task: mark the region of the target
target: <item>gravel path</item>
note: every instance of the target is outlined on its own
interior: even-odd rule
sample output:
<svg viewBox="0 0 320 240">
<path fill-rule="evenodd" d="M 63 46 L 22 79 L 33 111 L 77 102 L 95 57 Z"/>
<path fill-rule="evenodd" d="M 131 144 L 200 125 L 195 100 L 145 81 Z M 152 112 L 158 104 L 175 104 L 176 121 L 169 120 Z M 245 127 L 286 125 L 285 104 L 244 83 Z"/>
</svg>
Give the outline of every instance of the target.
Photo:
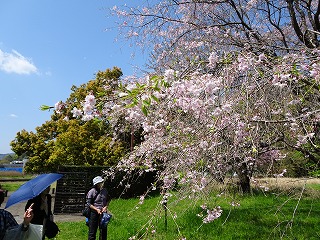
<svg viewBox="0 0 320 240">
<path fill-rule="evenodd" d="M 73 214 L 54 214 L 54 221 L 57 222 L 68 222 L 85 221 L 85 219 L 80 213 L 77 213 Z M 26 202 L 20 202 L 22 203 L 15 204 L 6 209 L 8 211 L 13 215 L 18 223 L 21 223 L 23 219 L 24 209 Z M 6 204 L 7 200 L 10 196 L 11 192 L 8 192 L 8 197 L 6 197 L 2 205 L 1 204 L 1 208 L 4 208 Z M 52 200 L 54 206 L 54 194 Z M 52 209 L 54 209 L 53 207 L 52 205 Z"/>
</svg>

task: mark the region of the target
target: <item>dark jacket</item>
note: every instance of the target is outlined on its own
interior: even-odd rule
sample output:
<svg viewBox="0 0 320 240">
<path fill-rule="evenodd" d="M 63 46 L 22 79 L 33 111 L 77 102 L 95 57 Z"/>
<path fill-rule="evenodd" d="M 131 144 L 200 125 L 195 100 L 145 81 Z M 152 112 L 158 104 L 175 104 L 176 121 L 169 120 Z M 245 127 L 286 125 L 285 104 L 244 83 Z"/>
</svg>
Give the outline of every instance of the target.
<svg viewBox="0 0 320 240">
<path fill-rule="evenodd" d="M 48 215 L 46 215 L 46 213 L 44 209 L 40 209 L 41 207 L 41 201 L 42 203 L 41 195 L 39 195 L 36 197 L 32 199 L 28 200 L 28 201 L 25 207 L 25 211 L 27 210 L 32 203 L 34 203 L 33 207 L 32 207 L 34 215 L 33 219 L 32 219 L 31 223 L 43 225 L 43 222 L 45 218 L 49 218 L 52 214 L 51 207 L 51 202 L 52 198 L 50 194 L 47 194 L 48 213 Z"/>
</svg>

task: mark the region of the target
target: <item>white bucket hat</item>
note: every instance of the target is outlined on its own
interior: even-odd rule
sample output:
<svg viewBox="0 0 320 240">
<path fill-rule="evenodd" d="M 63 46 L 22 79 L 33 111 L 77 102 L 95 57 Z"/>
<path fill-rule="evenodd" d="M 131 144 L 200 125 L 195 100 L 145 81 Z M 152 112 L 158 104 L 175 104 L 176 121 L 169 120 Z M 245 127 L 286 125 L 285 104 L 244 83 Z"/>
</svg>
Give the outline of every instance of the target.
<svg viewBox="0 0 320 240">
<path fill-rule="evenodd" d="M 98 176 L 94 178 L 93 181 L 93 185 L 95 185 L 104 181 L 104 179 L 100 176 Z"/>
</svg>

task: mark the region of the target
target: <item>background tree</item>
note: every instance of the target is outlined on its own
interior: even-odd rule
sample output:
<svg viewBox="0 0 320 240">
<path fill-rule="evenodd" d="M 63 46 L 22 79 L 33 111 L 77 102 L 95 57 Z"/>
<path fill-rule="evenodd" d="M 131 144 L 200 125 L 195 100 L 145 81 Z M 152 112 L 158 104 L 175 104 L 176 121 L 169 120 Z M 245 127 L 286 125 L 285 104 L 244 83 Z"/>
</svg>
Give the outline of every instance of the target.
<svg viewBox="0 0 320 240">
<path fill-rule="evenodd" d="M 13 161 L 22 161 L 24 157 L 18 158 L 19 157 L 15 154 L 4 154 L 1 156 L 0 163 L 1 164 L 8 164 Z"/>
<path fill-rule="evenodd" d="M 29 160 L 24 169 L 28 172 L 37 172 L 56 171 L 60 165 L 104 165 L 109 166 L 115 164 L 120 158 L 129 148 L 130 139 L 125 139 L 114 141 L 112 137 L 113 131 L 110 126 L 106 121 L 100 121 L 96 119 L 69 119 L 78 114 L 78 111 L 71 112 L 78 107 L 85 107 L 85 98 L 92 93 L 99 95 L 101 99 L 109 95 L 116 90 L 122 73 L 119 68 L 114 67 L 103 72 L 99 71 L 96 75 L 96 78 L 79 87 L 73 86 L 70 96 L 65 103 L 57 103 L 50 121 L 47 121 L 36 129 L 35 133 L 23 130 L 17 133 L 16 137 L 11 143 L 12 150 L 18 155 L 25 155 Z M 98 109 L 94 114 L 101 115 Z M 47 110 L 49 107 L 43 106 Z"/>
</svg>

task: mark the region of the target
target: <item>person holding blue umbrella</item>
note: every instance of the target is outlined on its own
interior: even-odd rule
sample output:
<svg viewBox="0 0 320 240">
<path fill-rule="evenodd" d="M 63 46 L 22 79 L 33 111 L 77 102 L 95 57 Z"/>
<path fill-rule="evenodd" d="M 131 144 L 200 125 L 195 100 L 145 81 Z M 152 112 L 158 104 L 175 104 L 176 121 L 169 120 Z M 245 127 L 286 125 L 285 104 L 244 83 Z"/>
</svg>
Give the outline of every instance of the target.
<svg viewBox="0 0 320 240">
<path fill-rule="evenodd" d="M 59 229 L 58 227 L 52 220 L 53 217 L 51 209 L 51 195 L 49 194 L 50 186 L 52 183 L 58 180 L 63 177 L 63 174 L 55 173 L 49 173 L 45 174 L 41 174 L 34 178 L 28 181 L 22 185 L 14 192 L 10 196 L 6 204 L 5 208 L 9 208 L 11 206 L 20 202 L 28 200 L 27 204 L 25 208 L 27 210 L 33 203 L 33 212 L 34 216 L 30 223 L 41 225 L 43 226 L 43 234 L 42 239 L 44 239 L 46 234 L 48 238 L 54 237 L 58 233 Z"/>
<path fill-rule="evenodd" d="M 50 188 L 50 186 L 49 186 L 35 198 L 28 200 L 27 205 L 26 203 L 25 209 L 29 208 L 29 206 L 33 205 L 33 209 L 34 215 L 33 220 L 32 218 L 31 223 L 44 226 L 43 227 L 43 232 L 42 239 L 44 240 L 47 235 L 48 238 L 52 238 L 56 236 L 59 231 L 59 229 L 57 225 L 53 222 L 53 213 L 51 209 L 51 205 L 52 199 L 51 195 L 49 194 Z"/>
</svg>

